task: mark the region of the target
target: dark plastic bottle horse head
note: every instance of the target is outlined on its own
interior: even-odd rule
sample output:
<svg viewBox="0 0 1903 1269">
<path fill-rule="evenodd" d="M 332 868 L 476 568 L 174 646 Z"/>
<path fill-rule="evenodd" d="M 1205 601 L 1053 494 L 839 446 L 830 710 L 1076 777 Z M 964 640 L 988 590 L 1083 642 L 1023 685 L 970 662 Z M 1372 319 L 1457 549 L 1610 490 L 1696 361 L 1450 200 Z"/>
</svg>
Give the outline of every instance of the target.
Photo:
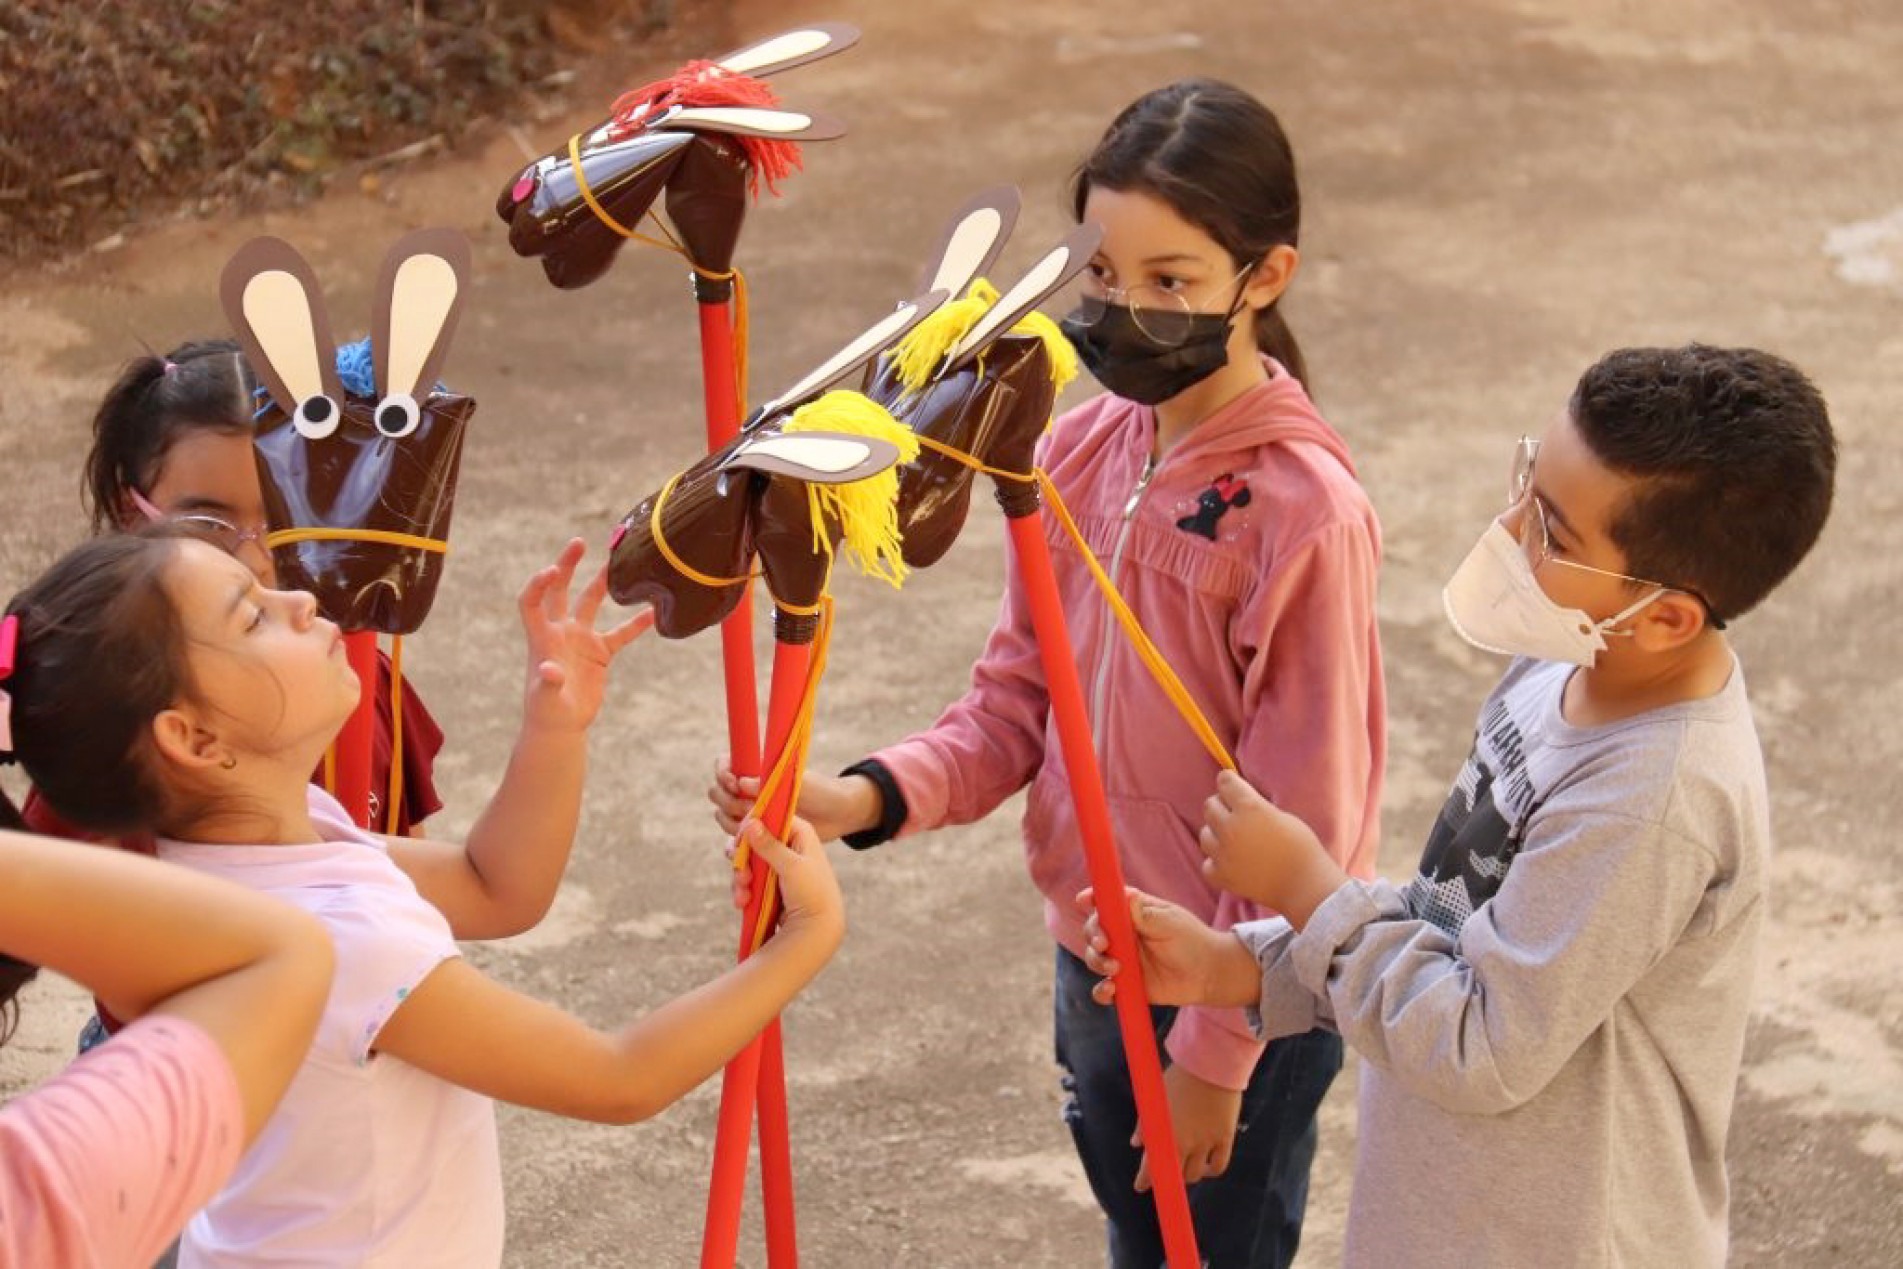
<svg viewBox="0 0 1903 1269">
<path fill-rule="evenodd" d="M 500 194 L 495 208 L 518 255 L 540 258 L 551 283 L 569 290 L 600 277 L 664 190 L 667 214 L 691 261 L 702 272 L 721 275 L 729 271 L 750 191 L 764 178 L 770 186 L 798 162 L 797 142 L 843 136 L 844 125 L 816 114 L 781 109 L 759 77 L 825 58 L 856 43 L 859 31 L 845 24 L 821 23 L 790 31 L 706 62 L 690 63 L 674 76 L 623 95 L 613 115 L 525 167 Z"/>
<path fill-rule="evenodd" d="M 656 609 L 656 629 L 667 638 L 686 637 L 716 624 L 739 604 L 756 559 L 770 593 L 784 609 L 808 609 L 820 601 L 844 527 L 836 515 L 817 510 L 808 489 L 816 485 L 848 485 L 889 469 L 902 457 L 898 445 L 876 435 L 801 426 L 800 409 L 812 403 L 818 413 L 841 419 L 848 413 L 820 395 L 902 335 L 943 301 L 944 292 L 933 292 L 899 306 L 789 390 L 760 408 L 732 443 L 684 470 L 640 502 L 618 525 L 609 564 L 609 593 L 623 604 L 651 603 Z M 878 415 L 893 435 L 905 436 L 877 407 L 860 399 L 860 412 Z"/>
<path fill-rule="evenodd" d="M 952 218 L 927 276 L 930 284 L 964 297 L 945 306 L 931 321 L 945 329 L 920 328 L 868 370 L 865 392 L 921 437 L 999 471 L 1029 474 L 1036 444 L 1049 422 L 1062 377 L 1050 345 L 1056 330 L 1037 331 L 1029 318 L 1036 306 L 1076 276 L 1088 263 L 1102 236 L 1096 225 L 1079 226 L 1043 256 L 1003 296 L 977 280 L 996 258 L 1017 217 L 1017 191 L 1007 186 L 982 193 Z M 899 513 L 907 565 L 925 568 L 943 556 L 964 526 L 976 470 L 965 460 L 929 445 L 900 471 Z M 1037 506 L 1035 488 L 1026 482 L 1005 480 L 998 491 L 1010 514 L 1027 514 Z"/>
<path fill-rule="evenodd" d="M 468 243 L 458 231 L 431 228 L 406 235 L 386 255 L 377 285 L 371 343 L 375 379 L 369 392 L 349 390 L 337 367 L 334 340 L 315 275 L 300 253 L 279 238 L 255 238 L 234 254 L 221 279 L 223 307 L 267 396 L 258 413 L 255 442 L 272 554 L 281 586 L 312 591 L 322 612 L 347 630 L 407 635 L 420 627 L 431 606 L 442 570 L 466 425 L 476 406 L 472 399 L 442 391 L 436 381 L 466 295 L 469 264 Z"/>
</svg>

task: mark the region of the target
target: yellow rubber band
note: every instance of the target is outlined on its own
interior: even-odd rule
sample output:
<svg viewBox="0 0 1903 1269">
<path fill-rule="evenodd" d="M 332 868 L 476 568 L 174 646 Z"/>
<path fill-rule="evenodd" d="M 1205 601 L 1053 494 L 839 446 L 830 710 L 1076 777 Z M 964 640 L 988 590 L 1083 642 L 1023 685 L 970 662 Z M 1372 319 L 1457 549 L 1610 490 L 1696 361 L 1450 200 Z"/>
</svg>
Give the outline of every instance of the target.
<svg viewBox="0 0 1903 1269">
<path fill-rule="evenodd" d="M 357 541 L 392 545 L 444 554 L 448 554 L 449 544 L 445 541 L 397 531 L 356 528 L 304 527 L 270 532 L 264 539 L 267 549 L 304 541 L 322 540 Z"/>
</svg>

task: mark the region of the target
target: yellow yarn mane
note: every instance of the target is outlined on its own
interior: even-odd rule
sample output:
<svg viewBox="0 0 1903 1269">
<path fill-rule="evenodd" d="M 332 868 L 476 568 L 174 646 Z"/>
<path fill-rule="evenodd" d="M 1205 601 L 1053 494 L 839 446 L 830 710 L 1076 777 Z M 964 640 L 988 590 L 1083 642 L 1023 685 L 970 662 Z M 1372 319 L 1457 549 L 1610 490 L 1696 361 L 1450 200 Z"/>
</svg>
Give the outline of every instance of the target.
<svg viewBox="0 0 1903 1269">
<path fill-rule="evenodd" d="M 974 278 L 963 297 L 949 301 L 909 331 L 887 354 L 900 383 L 908 394 L 921 390 L 941 367 L 945 356 L 998 300 L 1001 294 L 987 279 Z M 1079 374 L 1080 366 L 1076 353 L 1055 322 L 1035 309 L 1012 326 L 1011 333 L 1034 336 L 1044 342 L 1051 366 L 1052 383 L 1060 391 Z"/>
<path fill-rule="evenodd" d="M 835 390 L 797 409 L 782 428 L 787 433 L 829 431 L 888 441 L 899 450 L 899 464 L 863 479 L 843 484 L 811 484 L 807 486 L 816 549 L 832 556 L 832 542 L 824 527 L 829 517 L 840 526 L 842 543 L 861 571 L 898 587 L 908 572 L 901 557 L 901 537 L 896 504 L 898 489 L 897 466 L 916 460 L 921 448 L 915 435 L 881 406 L 857 391 Z"/>
</svg>

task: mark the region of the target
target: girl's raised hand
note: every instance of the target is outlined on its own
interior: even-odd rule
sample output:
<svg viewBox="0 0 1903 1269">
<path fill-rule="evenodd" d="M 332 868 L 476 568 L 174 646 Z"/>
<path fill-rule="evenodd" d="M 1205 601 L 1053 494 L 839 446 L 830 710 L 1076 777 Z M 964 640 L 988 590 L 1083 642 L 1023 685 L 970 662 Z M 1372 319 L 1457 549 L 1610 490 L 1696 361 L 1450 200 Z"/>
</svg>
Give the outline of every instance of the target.
<svg viewBox="0 0 1903 1269">
<path fill-rule="evenodd" d="M 606 565 L 590 580 L 571 609 L 569 597 L 575 571 L 585 552 L 585 543 L 576 537 L 563 548 L 555 563 L 538 571 L 524 586 L 518 601 L 528 647 L 528 681 L 525 706 L 525 727 L 584 731 L 595 718 L 604 695 L 608 666 L 617 654 L 655 623 L 653 610 L 645 607 L 628 619 L 601 631 L 594 625 L 607 590 Z"/>
</svg>

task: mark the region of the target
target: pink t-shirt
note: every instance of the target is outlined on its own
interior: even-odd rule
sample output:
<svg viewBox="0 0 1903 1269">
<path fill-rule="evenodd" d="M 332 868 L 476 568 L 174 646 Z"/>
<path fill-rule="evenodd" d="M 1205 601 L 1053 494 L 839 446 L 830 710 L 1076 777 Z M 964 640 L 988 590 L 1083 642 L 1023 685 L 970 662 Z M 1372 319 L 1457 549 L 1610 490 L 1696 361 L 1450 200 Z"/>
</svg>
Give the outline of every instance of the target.
<svg viewBox="0 0 1903 1269">
<path fill-rule="evenodd" d="M 36 1269 L 149 1265 L 169 1245 L 189 1217 L 217 1191 L 238 1160 L 244 1137 L 243 1111 L 236 1080 L 222 1051 L 201 1028 L 180 1019 L 158 1015 L 139 1020 L 35 1090 L 0 1109 L 0 1265 Z"/>
<path fill-rule="evenodd" d="M 357 830 L 334 798 L 311 785 L 309 807 L 322 841 L 285 845 L 206 845 L 159 839 L 159 857 L 272 895 L 311 913 L 326 927 L 335 947 L 336 971 L 313 1046 L 282 1100 L 226 1186 L 188 1226 L 181 1249 L 181 1269 L 230 1269 L 267 1263 L 383 1269 L 481 1269 L 501 1263 L 504 1229 L 500 1165 L 492 1100 L 374 1050 L 378 1034 L 412 989 L 459 952 L 447 921 L 390 858 L 380 839 Z"/>
</svg>

